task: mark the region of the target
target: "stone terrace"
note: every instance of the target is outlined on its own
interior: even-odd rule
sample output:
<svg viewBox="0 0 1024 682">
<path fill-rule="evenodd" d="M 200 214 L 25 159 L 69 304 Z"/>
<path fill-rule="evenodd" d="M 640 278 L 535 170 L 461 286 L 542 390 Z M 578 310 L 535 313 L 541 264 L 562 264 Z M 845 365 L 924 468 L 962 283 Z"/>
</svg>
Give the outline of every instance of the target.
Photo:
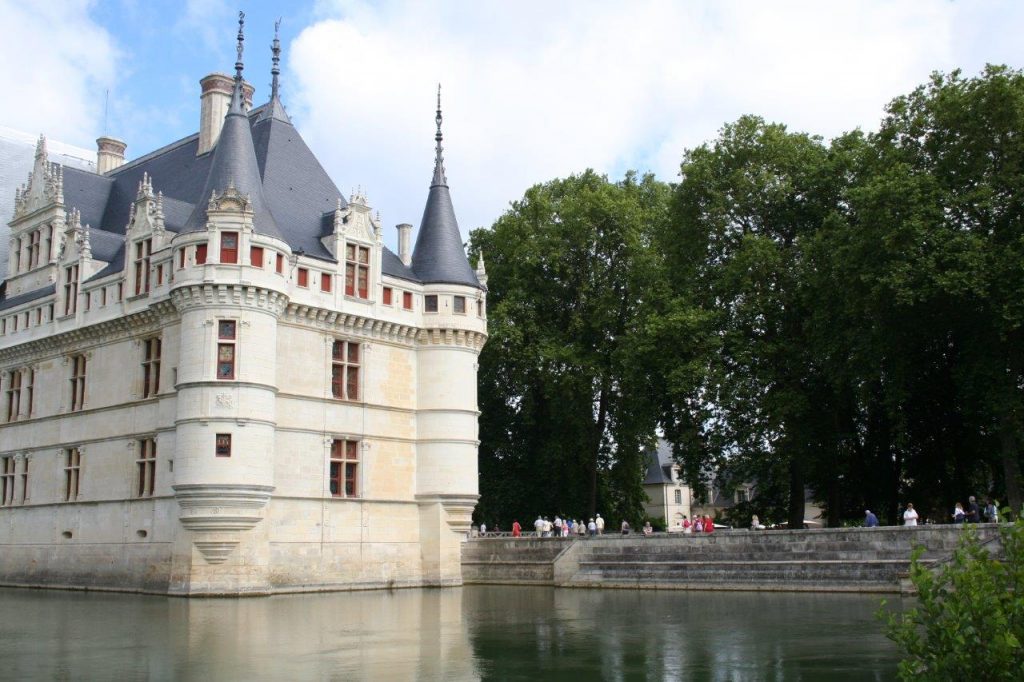
<svg viewBox="0 0 1024 682">
<path fill-rule="evenodd" d="M 532 538 L 473 539 L 464 544 L 462 559 L 463 582 L 467 584 L 540 584 L 579 588 L 590 587 L 804 591 L 896 592 L 904 588 L 914 546 L 924 546 L 923 560 L 933 564 L 947 560 L 964 532 L 962 526 L 921 526 L 914 528 L 892 527 L 750 532 L 742 529 L 705 535 L 659 534 L 651 537 L 610 535 L 590 539 Z M 1001 551 L 996 525 L 979 525 L 973 527 L 991 551 Z"/>
</svg>

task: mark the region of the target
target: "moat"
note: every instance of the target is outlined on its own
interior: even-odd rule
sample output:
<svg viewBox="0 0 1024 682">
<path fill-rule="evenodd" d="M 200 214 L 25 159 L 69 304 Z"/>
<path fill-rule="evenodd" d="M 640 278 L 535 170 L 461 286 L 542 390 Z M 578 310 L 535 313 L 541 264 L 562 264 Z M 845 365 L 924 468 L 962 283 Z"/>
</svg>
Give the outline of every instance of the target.
<svg viewBox="0 0 1024 682">
<path fill-rule="evenodd" d="M 0 680 L 91 679 L 148 680 L 607 680 L 894 680 L 899 652 L 882 634 L 874 615 L 880 600 L 877 595 L 607 590 L 500 586 L 469 586 L 460 588 L 286 595 L 245 599 L 184 599 L 142 595 L 0 588 Z"/>
</svg>

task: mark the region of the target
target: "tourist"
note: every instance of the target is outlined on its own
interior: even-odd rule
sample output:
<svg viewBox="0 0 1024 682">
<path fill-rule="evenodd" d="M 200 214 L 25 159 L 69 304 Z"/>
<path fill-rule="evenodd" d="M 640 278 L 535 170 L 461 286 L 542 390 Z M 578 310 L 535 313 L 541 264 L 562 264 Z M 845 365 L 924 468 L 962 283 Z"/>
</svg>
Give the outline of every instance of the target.
<svg viewBox="0 0 1024 682">
<path fill-rule="evenodd" d="M 918 524 L 919 515 L 914 508 L 912 503 L 908 503 L 906 509 L 903 514 L 904 524 L 906 526 L 917 526 Z"/>
<path fill-rule="evenodd" d="M 952 515 L 954 524 L 963 524 L 966 519 L 966 515 L 963 507 L 961 503 L 957 501 Z"/>
<path fill-rule="evenodd" d="M 621 526 L 621 535 L 628 535 L 630 531 L 630 525 L 627 520 L 623 520 Z"/>
<path fill-rule="evenodd" d="M 686 534 L 691 534 L 693 529 L 692 528 L 692 524 L 688 517 L 684 515 L 682 523 L 683 533 Z"/>
<path fill-rule="evenodd" d="M 643 528 L 643 536 L 649 536 L 653 534 L 653 528 L 650 521 L 646 521 Z"/>
<path fill-rule="evenodd" d="M 556 515 L 554 519 L 553 525 L 554 535 L 556 537 L 560 537 L 562 528 L 562 520 L 559 515 Z"/>
<path fill-rule="evenodd" d="M 482 522 L 480 525 L 480 528 L 479 533 L 482 538 L 486 535 L 487 529 L 486 523 Z"/>
<path fill-rule="evenodd" d="M 512 537 L 517 538 L 521 536 L 521 526 L 517 520 L 514 520 L 512 527 Z"/>
<path fill-rule="evenodd" d="M 879 522 L 875 514 L 873 514 L 870 510 L 866 510 L 865 517 L 864 526 L 870 528 L 879 526 Z"/>
<path fill-rule="evenodd" d="M 595 536 L 597 533 L 597 526 L 595 522 L 594 518 L 590 518 L 588 525 L 588 532 L 590 536 Z"/>
<path fill-rule="evenodd" d="M 980 510 L 978 505 L 974 496 L 969 496 L 968 502 L 968 506 L 966 510 L 966 522 L 975 524 L 980 522 Z"/>
<path fill-rule="evenodd" d="M 597 533 L 602 536 L 605 528 L 605 522 L 601 515 L 597 513 L 596 518 L 596 523 Z"/>
<path fill-rule="evenodd" d="M 765 526 L 760 522 L 758 515 L 752 515 L 751 530 L 764 530 Z"/>
<path fill-rule="evenodd" d="M 998 508 L 997 503 L 993 502 L 992 500 L 986 499 L 986 504 L 984 510 L 985 520 L 990 523 L 998 523 Z"/>
<path fill-rule="evenodd" d="M 544 517 L 543 522 L 543 528 L 542 537 L 551 537 L 553 525 L 551 521 Z"/>
<path fill-rule="evenodd" d="M 703 528 L 705 533 L 712 533 L 714 530 L 714 523 L 710 516 L 705 515 L 704 518 Z"/>
<path fill-rule="evenodd" d="M 534 523 L 535 529 L 535 533 L 538 538 L 542 537 L 543 527 L 544 523 L 542 517 L 538 516 L 537 520 Z"/>
<path fill-rule="evenodd" d="M 703 521 L 701 515 L 695 515 L 693 522 L 693 531 L 696 535 L 703 532 Z"/>
<path fill-rule="evenodd" d="M 568 537 L 570 528 L 569 525 L 568 520 L 563 520 L 561 531 L 561 537 Z"/>
</svg>

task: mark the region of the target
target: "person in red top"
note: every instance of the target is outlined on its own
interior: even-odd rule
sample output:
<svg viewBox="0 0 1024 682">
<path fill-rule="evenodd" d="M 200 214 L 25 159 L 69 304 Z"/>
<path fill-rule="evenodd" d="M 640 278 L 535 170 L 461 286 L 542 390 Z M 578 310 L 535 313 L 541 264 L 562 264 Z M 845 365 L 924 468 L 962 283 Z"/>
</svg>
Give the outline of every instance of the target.
<svg viewBox="0 0 1024 682">
<path fill-rule="evenodd" d="M 714 526 L 713 522 L 709 516 L 705 515 L 703 524 L 705 533 L 712 533 L 714 530 Z"/>
<path fill-rule="evenodd" d="M 521 537 L 521 526 L 517 520 L 514 520 L 512 527 L 512 537 Z"/>
</svg>

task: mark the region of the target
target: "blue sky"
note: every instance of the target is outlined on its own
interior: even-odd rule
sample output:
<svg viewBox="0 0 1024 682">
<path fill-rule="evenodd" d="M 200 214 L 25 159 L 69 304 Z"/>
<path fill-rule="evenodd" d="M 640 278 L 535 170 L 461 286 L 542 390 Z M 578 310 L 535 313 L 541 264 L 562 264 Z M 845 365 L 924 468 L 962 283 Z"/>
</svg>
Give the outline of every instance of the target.
<svg viewBox="0 0 1024 682">
<path fill-rule="evenodd" d="M 434 96 L 437 82 L 444 83 L 445 141 L 448 176 L 464 236 L 473 228 L 488 225 L 532 184 L 593 167 L 616 178 L 632 167 L 674 181 L 683 150 L 713 139 L 721 125 L 750 112 L 827 138 L 853 128 L 875 129 L 887 101 L 925 81 L 931 71 L 958 68 L 974 75 L 988 62 L 1024 67 L 1024 43 L 1017 34 L 1024 21 L 1024 3 L 921 0 L 916 2 L 594 1 L 443 2 L 327 0 L 300 2 L 224 2 L 220 0 L 42 0 L 34 4 L 0 0 L 0 24 L 7 35 L 0 43 L 0 84 L 6 94 L 0 125 L 90 148 L 102 132 L 126 140 L 130 159 L 197 130 L 199 79 L 210 71 L 232 71 L 237 9 L 246 11 L 246 77 L 257 87 L 256 103 L 267 99 L 273 20 L 282 16 L 283 98 L 294 123 L 343 192 L 360 185 L 383 216 L 388 244 L 394 245 L 394 224 L 419 221 L 432 169 Z M 105 91 L 111 92 L 104 131 Z"/>
</svg>

